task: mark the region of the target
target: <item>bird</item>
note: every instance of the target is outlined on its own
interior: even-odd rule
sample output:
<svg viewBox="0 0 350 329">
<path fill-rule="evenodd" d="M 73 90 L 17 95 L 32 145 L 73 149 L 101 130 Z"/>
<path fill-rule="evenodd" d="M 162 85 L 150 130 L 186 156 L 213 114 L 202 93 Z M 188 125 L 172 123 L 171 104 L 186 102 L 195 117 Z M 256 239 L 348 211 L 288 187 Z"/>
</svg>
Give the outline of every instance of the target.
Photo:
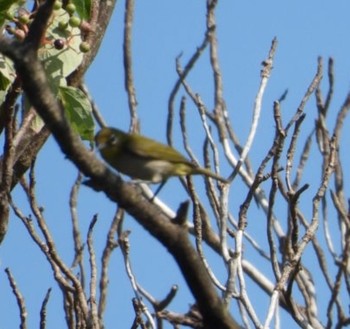
<svg viewBox="0 0 350 329">
<path fill-rule="evenodd" d="M 161 188 L 168 178 L 174 176 L 203 175 L 215 179 L 224 183 L 228 183 L 226 179 L 213 172 L 208 169 L 197 166 L 191 162 L 179 152 L 172 147 L 138 134 L 132 133 L 126 133 L 119 129 L 111 127 L 104 127 L 95 135 L 95 143 L 103 159 L 110 165 L 120 173 L 124 174 L 134 179 L 154 183 L 162 183 Z"/>
</svg>

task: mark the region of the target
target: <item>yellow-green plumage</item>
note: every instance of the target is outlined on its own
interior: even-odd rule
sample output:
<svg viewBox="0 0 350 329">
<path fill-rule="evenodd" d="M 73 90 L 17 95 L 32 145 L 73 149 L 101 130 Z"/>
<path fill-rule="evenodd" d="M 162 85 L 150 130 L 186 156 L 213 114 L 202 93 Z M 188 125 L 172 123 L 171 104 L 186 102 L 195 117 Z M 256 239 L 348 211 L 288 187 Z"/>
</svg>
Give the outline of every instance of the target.
<svg viewBox="0 0 350 329">
<path fill-rule="evenodd" d="M 225 179 L 207 169 L 197 167 L 186 159 L 183 155 L 171 147 L 137 134 L 129 134 L 115 128 L 109 128 L 105 127 L 100 130 L 94 138 L 104 160 L 121 173 L 125 174 L 133 178 L 158 183 L 164 181 L 171 176 L 179 176 L 199 174 L 205 175 L 226 183 Z"/>
</svg>

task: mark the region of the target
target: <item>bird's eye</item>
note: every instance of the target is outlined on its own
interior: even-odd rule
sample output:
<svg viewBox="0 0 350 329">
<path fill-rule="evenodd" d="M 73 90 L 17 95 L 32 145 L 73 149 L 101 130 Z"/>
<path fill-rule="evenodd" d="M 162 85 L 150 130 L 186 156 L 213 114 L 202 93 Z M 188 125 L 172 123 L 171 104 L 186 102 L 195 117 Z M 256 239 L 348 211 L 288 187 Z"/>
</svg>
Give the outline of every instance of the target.
<svg viewBox="0 0 350 329">
<path fill-rule="evenodd" d="M 108 140 L 108 144 L 111 145 L 116 145 L 118 143 L 118 139 L 117 136 L 113 135 L 112 134 Z"/>
</svg>

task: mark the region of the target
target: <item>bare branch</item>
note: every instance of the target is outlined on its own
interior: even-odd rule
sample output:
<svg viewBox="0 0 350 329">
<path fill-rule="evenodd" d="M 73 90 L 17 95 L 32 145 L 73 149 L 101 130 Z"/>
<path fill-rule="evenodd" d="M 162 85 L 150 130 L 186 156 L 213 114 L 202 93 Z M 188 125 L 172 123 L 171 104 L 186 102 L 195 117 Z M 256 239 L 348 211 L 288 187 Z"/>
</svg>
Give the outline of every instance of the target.
<svg viewBox="0 0 350 329">
<path fill-rule="evenodd" d="M 129 255 L 129 251 L 130 247 L 128 237 L 131 231 L 125 231 L 120 234 L 118 239 L 124 258 L 125 265 L 126 271 L 133 289 L 135 296 L 135 303 L 138 305 L 137 310 L 138 317 L 141 318 L 144 313 L 147 319 L 150 324 L 151 328 L 155 329 L 156 327 L 152 317 L 149 311 L 146 306 L 143 302 L 139 290 L 139 285 L 136 280 L 136 278 L 132 270 Z"/>
<path fill-rule="evenodd" d="M 167 131 L 167 140 L 169 145 L 172 145 L 172 136 L 174 112 L 174 105 L 175 99 L 183 81 L 189 73 L 193 67 L 204 51 L 207 46 L 209 41 L 208 38 L 208 33 L 206 33 L 202 42 L 200 46 L 196 50 L 193 55 L 190 59 L 185 66 L 183 71 L 181 75 L 175 84 L 170 94 L 168 105 Z M 181 56 L 181 55 L 177 58 L 176 62 L 178 62 Z"/>
<path fill-rule="evenodd" d="M 72 267 L 73 268 L 78 265 L 79 265 L 80 276 L 81 278 L 82 287 L 85 287 L 85 272 L 83 264 L 83 254 L 84 244 L 83 244 L 80 232 L 79 225 L 77 210 L 77 199 L 80 187 L 83 177 L 81 173 L 78 173 L 77 179 L 73 185 L 71 190 L 69 202 L 71 214 L 73 237 L 75 253 L 73 262 Z"/>
<path fill-rule="evenodd" d="M 20 329 L 26 329 L 27 327 L 27 321 L 26 323 L 27 315 L 27 310 L 25 304 L 24 298 L 18 288 L 15 280 L 9 268 L 5 268 L 5 274 L 6 272 L 11 287 L 14 295 L 15 295 L 18 307 L 19 307 L 20 315 L 20 321 L 21 319 L 20 325 Z"/>
<path fill-rule="evenodd" d="M 93 238 L 92 236 L 94 227 L 97 221 L 98 217 L 99 216 L 95 215 L 94 216 L 89 226 L 88 234 L 87 239 L 87 243 L 89 255 L 90 269 L 91 272 L 90 277 L 90 295 L 89 299 L 90 309 L 90 315 L 91 315 L 90 319 L 93 328 L 99 328 L 99 322 L 96 293 L 97 285 L 97 270 L 96 257 L 94 248 L 93 243 Z"/>
<path fill-rule="evenodd" d="M 99 285 L 100 291 L 100 296 L 98 308 L 98 312 L 100 321 L 102 321 L 104 310 L 105 312 L 108 289 L 108 281 L 109 283 L 108 274 L 108 268 L 110 260 L 113 250 L 119 246 L 119 244 L 116 238 L 117 231 L 120 226 L 123 219 L 124 213 L 123 209 L 118 208 L 113 219 L 107 235 L 106 245 L 103 251 L 101 262 L 102 266 L 101 271 L 101 276 Z"/>
<path fill-rule="evenodd" d="M 44 299 L 42 305 L 40 312 L 40 329 L 45 329 L 46 327 L 46 318 L 47 306 L 50 296 L 52 288 L 49 288 L 47 291 Z"/>
<path fill-rule="evenodd" d="M 272 42 L 271 47 L 267 59 L 262 62 L 263 68 L 261 72 L 261 80 L 258 92 L 256 97 L 254 106 L 252 123 L 250 127 L 250 131 L 245 145 L 242 150 L 240 157 L 229 179 L 231 181 L 233 181 L 235 177 L 239 172 L 242 165 L 245 161 L 250 149 L 254 139 L 258 125 L 259 120 L 262 106 L 262 100 L 273 65 L 273 61 L 275 52 L 277 47 L 277 39 L 275 38 Z"/>
<path fill-rule="evenodd" d="M 125 4 L 124 31 L 124 36 L 123 53 L 124 57 L 125 79 L 125 87 L 128 97 L 129 110 L 131 119 L 130 126 L 130 130 L 133 132 L 138 132 L 140 128 L 139 126 L 140 124 L 137 114 L 136 110 L 137 104 L 136 93 L 133 79 L 132 64 L 132 55 L 131 46 L 132 28 L 133 20 L 134 4 L 134 0 L 127 0 Z"/>
</svg>

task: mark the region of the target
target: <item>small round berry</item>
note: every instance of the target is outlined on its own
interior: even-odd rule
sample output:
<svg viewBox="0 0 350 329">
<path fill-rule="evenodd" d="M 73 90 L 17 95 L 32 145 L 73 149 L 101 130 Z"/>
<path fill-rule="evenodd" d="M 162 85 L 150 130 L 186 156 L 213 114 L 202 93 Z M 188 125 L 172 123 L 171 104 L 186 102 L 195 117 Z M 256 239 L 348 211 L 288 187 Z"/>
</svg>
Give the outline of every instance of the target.
<svg viewBox="0 0 350 329">
<path fill-rule="evenodd" d="M 83 32 L 92 32 L 93 30 L 93 29 L 90 23 L 84 20 L 82 20 L 80 26 L 80 30 Z"/>
<path fill-rule="evenodd" d="M 69 15 L 73 15 L 76 10 L 76 7 L 73 3 L 69 2 L 66 7 L 67 8 L 65 8 Z"/>
<path fill-rule="evenodd" d="M 82 53 L 86 53 L 90 51 L 91 47 L 90 47 L 89 43 L 85 42 L 82 42 L 79 46 L 79 48 Z"/>
<path fill-rule="evenodd" d="M 30 19 L 29 15 L 27 14 L 22 14 L 24 15 L 20 15 L 18 18 L 18 20 L 21 24 L 25 25 L 29 23 Z"/>
<path fill-rule="evenodd" d="M 55 49 L 60 50 L 64 48 L 65 43 L 63 39 L 56 39 L 53 44 L 54 44 Z"/>
<path fill-rule="evenodd" d="M 54 7 L 53 5 L 54 10 L 58 10 L 62 8 L 62 1 L 58 0 L 56 0 L 54 3 Z"/>
<path fill-rule="evenodd" d="M 68 26 L 68 22 L 66 21 L 61 21 L 58 23 L 58 27 L 61 31 L 65 31 L 66 30 Z"/>
<path fill-rule="evenodd" d="M 80 18 L 76 16 L 72 16 L 69 20 L 69 25 L 72 27 L 78 27 L 80 26 L 81 20 Z"/>
<path fill-rule="evenodd" d="M 13 21 L 14 19 L 14 14 L 8 11 L 5 13 L 5 18 L 10 21 Z"/>
</svg>

